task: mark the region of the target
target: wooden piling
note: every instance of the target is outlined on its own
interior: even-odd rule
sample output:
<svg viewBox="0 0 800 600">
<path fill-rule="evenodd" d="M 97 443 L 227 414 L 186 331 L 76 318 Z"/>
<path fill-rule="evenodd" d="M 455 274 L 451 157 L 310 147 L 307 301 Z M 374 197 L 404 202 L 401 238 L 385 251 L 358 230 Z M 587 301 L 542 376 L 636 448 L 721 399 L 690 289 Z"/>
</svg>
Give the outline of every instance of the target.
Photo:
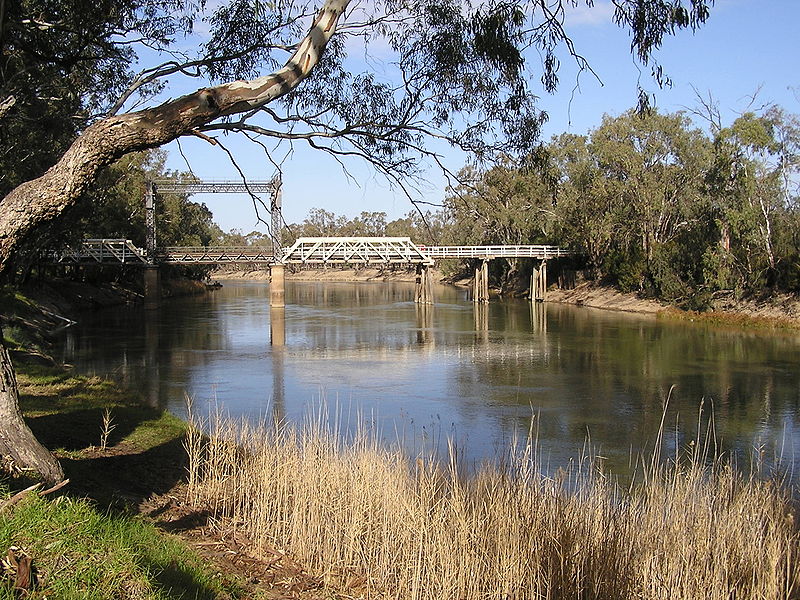
<svg viewBox="0 0 800 600">
<path fill-rule="evenodd" d="M 547 282 L 547 268 L 546 261 L 543 260 L 539 265 L 534 267 L 532 271 L 529 289 L 529 297 L 530 301 L 542 301 L 546 300 Z"/>
<path fill-rule="evenodd" d="M 473 302 L 482 303 L 488 303 L 489 299 L 488 272 L 488 260 L 483 259 L 476 268 L 473 283 Z"/>
<path fill-rule="evenodd" d="M 416 267 L 415 302 L 419 304 L 433 304 L 433 299 L 432 284 L 429 265 L 419 264 Z"/>
</svg>

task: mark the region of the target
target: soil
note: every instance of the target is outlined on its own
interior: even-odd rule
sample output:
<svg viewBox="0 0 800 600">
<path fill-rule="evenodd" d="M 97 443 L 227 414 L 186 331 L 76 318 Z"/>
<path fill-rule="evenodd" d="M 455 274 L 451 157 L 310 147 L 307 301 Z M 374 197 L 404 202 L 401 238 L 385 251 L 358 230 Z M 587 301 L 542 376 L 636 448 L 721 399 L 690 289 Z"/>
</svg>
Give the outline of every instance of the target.
<svg viewBox="0 0 800 600">
<path fill-rule="evenodd" d="M 800 329 L 800 296 L 789 294 L 773 294 L 760 297 L 737 298 L 732 294 L 720 294 L 713 300 L 711 310 L 704 312 L 686 311 L 656 300 L 641 297 L 633 293 L 622 293 L 612 287 L 600 285 L 592 282 L 583 281 L 571 289 L 549 288 L 547 294 L 547 301 L 585 306 L 604 309 L 655 315 L 664 318 L 709 322 L 749 328 L 765 328 Z"/>
<path fill-rule="evenodd" d="M 667 305 L 654 300 L 641 298 L 634 294 L 620 292 L 608 286 L 602 286 L 585 281 L 578 284 L 572 289 L 549 288 L 547 292 L 547 301 L 551 302 L 580 305 L 589 307 L 648 314 L 656 314 L 666 309 Z"/>
</svg>

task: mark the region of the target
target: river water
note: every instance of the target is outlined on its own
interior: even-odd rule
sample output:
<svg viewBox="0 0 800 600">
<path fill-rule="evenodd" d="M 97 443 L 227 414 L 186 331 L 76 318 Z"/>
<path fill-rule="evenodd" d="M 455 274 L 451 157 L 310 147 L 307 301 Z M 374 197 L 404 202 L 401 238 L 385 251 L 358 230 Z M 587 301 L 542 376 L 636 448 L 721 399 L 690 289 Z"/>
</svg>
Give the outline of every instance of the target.
<svg viewBox="0 0 800 600">
<path fill-rule="evenodd" d="M 116 377 L 140 392 L 146 401 L 185 417 L 187 395 L 199 413 L 218 410 L 250 419 L 283 419 L 299 422 L 323 406 L 343 431 L 365 421 L 389 441 L 401 440 L 407 447 L 445 450 L 450 439 L 468 464 L 495 457 L 530 430 L 536 431 L 541 459 L 548 469 L 566 465 L 589 447 L 615 472 L 626 473 L 633 457 L 651 453 L 663 418 L 665 453 L 689 446 L 699 433 L 713 427 L 719 449 L 734 455 L 745 468 L 754 455 L 771 464 L 777 453 L 789 469 L 800 456 L 798 436 L 800 393 L 800 335 L 785 333 L 748 332 L 574 306 L 507 300 L 476 307 L 459 288 L 436 287 L 434 307 L 420 307 L 413 303 L 413 283 L 289 282 L 284 311 L 270 310 L 266 282 L 231 282 L 206 296 L 169 300 L 157 312 L 128 307 L 100 311 L 65 332 L 60 357 L 80 372 Z"/>
</svg>

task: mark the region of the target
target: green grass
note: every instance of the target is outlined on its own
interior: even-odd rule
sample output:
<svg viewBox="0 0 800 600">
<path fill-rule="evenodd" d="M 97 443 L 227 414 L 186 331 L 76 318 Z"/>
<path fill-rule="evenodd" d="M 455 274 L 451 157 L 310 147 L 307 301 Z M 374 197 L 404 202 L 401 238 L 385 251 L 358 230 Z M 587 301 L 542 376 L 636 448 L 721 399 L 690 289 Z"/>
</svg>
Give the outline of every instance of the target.
<svg viewBox="0 0 800 600">
<path fill-rule="evenodd" d="M 163 410 L 143 405 L 136 396 L 113 381 L 94 376 L 75 375 L 62 368 L 23 363 L 18 364 L 17 375 L 20 392 L 20 406 L 34 432 L 45 445 L 56 450 L 58 455 L 70 455 L 97 446 L 100 442 L 104 414 L 107 410 L 111 416 L 114 427 L 108 438 L 109 446 L 124 446 L 127 452 L 143 452 L 182 437 L 187 429 L 184 422 Z"/>
<path fill-rule="evenodd" d="M 33 558 L 40 583 L 30 598 L 56 598 L 65 600 L 118 599 L 219 599 L 240 597 L 238 587 L 213 572 L 180 541 L 164 534 L 139 518 L 101 512 L 85 500 L 72 499 L 66 496 L 50 500 L 31 494 L 0 517 L 0 550 L 4 553 L 12 544 L 21 548 Z M 16 598 L 6 577 L 0 585 L 0 600 Z"/>
</svg>

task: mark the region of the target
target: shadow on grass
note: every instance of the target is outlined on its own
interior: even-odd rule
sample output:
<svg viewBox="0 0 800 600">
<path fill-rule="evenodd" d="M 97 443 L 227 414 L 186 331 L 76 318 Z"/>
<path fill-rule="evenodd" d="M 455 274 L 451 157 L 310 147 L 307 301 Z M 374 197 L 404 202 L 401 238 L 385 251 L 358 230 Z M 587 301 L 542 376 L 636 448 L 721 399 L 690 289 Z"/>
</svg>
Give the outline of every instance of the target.
<svg viewBox="0 0 800 600">
<path fill-rule="evenodd" d="M 78 451 L 100 444 L 105 408 L 93 408 L 81 409 L 27 418 L 26 421 L 36 437 L 47 447 L 53 449 L 63 449 L 67 451 Z M 112 448 L 133 432 L 144 422 L 158 419 L 162 413 L 158 410 L 131 406 L 129 407 L 115 407 L 110 410 L 113 428 L 108 435 L 107 446 Z"/>
<path fill-rule="evenodd" d="M 218 600 L 229 596 L 220 594 L 220 590 L 209 581 L 203 581 L 203 578 L 198 576 L 198 572 L 186 565 L 177 563 L 173 560 L 162 560 L 154 556 L 150 552 L 146 552 L 139 563 L 150 572 L 153 582 L 170 596 L 169 598 L 192 600 Z"/>
<path fill-rule="evenodd" d="M 149 439 L 141 430 L 136 434 L 141 438 L 142 446 L 125 439 L 150 421 L 157 421 L 162 415 L 161 411 L 144 407 L 117 407 L 112 410 L 114 428 L 109 434 L 106 450 L 99 448 L 104 409 L 84 409 L 26 419 L 32 431 L 45 446 L 51 449 L 63 449 L 68 455 L 61 453 L 60 460 L 66 476 L 71 480 L 70 487 L 72 493 L 92 498 L 101 505 L 109 507 L 123 503 L 138 503 L 153 494 L 164 494 L 184 478 L 186 459 L 182 435 L 173 431 L 164 432 L 154 428 Z"/>
</svg>

